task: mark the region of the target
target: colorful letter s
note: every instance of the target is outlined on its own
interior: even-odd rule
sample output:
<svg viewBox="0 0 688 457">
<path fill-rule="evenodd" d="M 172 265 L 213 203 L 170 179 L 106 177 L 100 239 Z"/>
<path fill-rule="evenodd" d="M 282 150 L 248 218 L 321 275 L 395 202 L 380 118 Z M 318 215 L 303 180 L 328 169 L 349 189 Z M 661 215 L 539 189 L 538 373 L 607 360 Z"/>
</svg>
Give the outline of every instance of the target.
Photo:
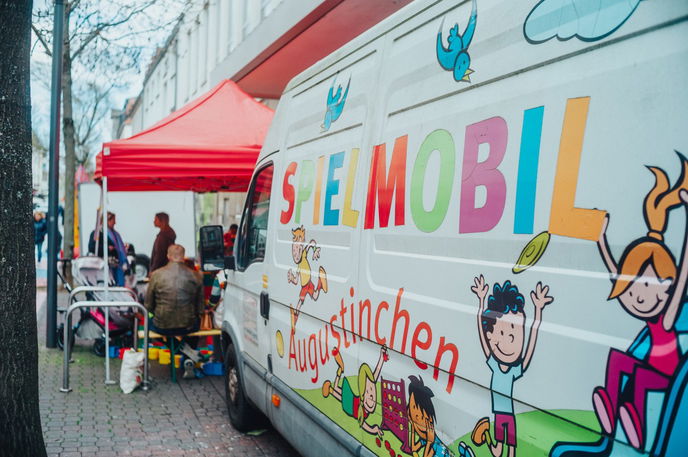
<svg viewBox="0 0 688 457">
<path fill-rule="evenodd" d="M 289 182 L 289 178 L 295 174 L 297 169 L 297 162 L 291 162 L 286 169 L 283 181 L 283 196 L 288 205 L 287 210 L 281 212 L 280 219 L 280 224 L 287 224 L 291 219 L 294 209 L 294 205 L 295 191 L 293 186 Z"/>
</svg>

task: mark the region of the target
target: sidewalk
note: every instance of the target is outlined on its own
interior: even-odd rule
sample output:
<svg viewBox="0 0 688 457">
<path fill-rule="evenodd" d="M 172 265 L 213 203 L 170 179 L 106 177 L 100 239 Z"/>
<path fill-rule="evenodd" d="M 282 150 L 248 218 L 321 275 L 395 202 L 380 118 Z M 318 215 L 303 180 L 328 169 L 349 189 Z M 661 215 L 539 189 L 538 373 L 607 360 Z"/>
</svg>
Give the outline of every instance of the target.
<svg viewBox="0 0 688 457">
<path fill-rule="evenodd" d="M 47 260 L 45 255 L 40 262 L 36 261 L 36 284 L 37 288 L 41 288 L 45 288 L 47 284 Z M 37 308 L 41 306 L 42 301 L 39 302 L 37 296 Z M 43 291 L 46 289 L 42 289 Z M 36 290 L 42 290 L 38 289 Z"/>
<path fill-rule="evenodd" d="M 48 455 L 65 457 L 88 456 L 106 457 L 115 456 L 298 456 L 295 450 L 272 428 L 257 437 L 239 433 L 229 424 L 224 398 L 223 377 L 209 377 L 188 381 L 180 379 L 177 385 L 169 380 L 169 368 L 152 361 L 150 365 L 151 390 L 145 392 L 139 389 L 128 395 L 122 393 L 118 384 L 106 386 L 104 382 L 104 360 L 91 353 L 91 341 L 76 341 L 73 353 L 74 363 L 70 364 L 70 385 L 72 392 L 68 394 L 61 393 L 63 354 L 59 349 L 46 349 L 45 344 L 45 290 L 38 289 L 37 298 L 42 300 L 37 306 L 39 349 L 39 393 L 43 432 Z M 120 359 L 112 359 L 111 364 L 111 377 L 118 382 Z M 58 300 L 65 303 L 67 296 L 61 292 Z"/>
</svg>

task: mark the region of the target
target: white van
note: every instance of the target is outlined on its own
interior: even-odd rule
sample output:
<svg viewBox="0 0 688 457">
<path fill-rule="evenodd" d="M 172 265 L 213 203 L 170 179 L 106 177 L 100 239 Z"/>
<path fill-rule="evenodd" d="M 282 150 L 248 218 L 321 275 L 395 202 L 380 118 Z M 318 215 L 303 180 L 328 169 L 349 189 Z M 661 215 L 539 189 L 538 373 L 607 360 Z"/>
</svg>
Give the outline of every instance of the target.
<svg viewBox="0 0 688 457">
<path fill-rule="evenodd" d="M 416 1 L 293 79 L 285 90 L 257 164 L 227 277 L 223 331 L 226 353 L 229 416 L 237 429 L 250 429 L 261 412 L 305 456 L 475 456 L 688 455 L 688 386 L 686 284 L 687 279 L 688 139 L 688 3 L 684 0 L 448 0 Z M 212 263 L 212 245 L 205 243 L 205 263 Z"/>
</svg>

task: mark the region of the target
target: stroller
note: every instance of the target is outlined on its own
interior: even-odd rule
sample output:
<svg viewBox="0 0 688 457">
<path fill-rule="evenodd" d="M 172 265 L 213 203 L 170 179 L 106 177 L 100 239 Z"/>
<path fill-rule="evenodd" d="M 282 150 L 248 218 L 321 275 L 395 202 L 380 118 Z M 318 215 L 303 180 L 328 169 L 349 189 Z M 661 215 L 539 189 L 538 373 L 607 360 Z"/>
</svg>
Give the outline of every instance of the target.
<svg viewBox="0 0 688 457">
<path fill-rule="evenodd" d="M 71 348 L 74 343 L 74 336 L 84 339 L 94 340 L 92 349 L 95 354 L 101 357 L 105 357 L 105 309 L 109 314 L 109 333 L 112 345 L 116 342 L 118 346 L 129 347 L 134 343 L 134 311 L 128 307 L 107 308 L 93 307 L 91 308 L 82 308 L 74 312 L 80 314 L 78 318 L 72 317 L 76 322 L 73 326 L 72 338 L 69 343 Z M 73 260 L 72 267 L 72 273 L 74 281 L 78 286 L 103 286 L 103 259 L 95 256 L 84 256 Z M 118 291 L 110 291 L 108 301 L 135 301 L 129 293 Z M 90 301 L 105 301 L 104 292 L 99 291 L 95 292 L 86 292 L 86 298 Z M 64 329 L 65 321 L 57 328 L 57 344 L 60 349 L 64 349 Z M 110 272 L 109 285 L 114 287 L 115 285 L 112 274 Z M 66 290 L 71 293 L 72 288 L 63 280 Z M 62 314 L 67 310 L 61 310 Z"/>
</svg>

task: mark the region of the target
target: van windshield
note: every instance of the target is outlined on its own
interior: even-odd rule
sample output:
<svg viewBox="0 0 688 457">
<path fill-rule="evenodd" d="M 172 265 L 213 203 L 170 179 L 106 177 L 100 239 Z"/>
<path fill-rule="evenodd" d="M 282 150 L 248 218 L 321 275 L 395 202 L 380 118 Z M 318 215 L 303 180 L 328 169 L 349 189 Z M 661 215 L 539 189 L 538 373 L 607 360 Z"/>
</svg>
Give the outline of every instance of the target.
<svg viewBox="0 0 688 457">
<path fill-rule="evenodd" d="M 251 262 L 263 259 L 265 252 L 267 233 L 271 186 L 273 174 L 273 166 L 269 165 L 261 170 L 255 179 L 250 201 L 248 227 L 246 235 L 246 256 L 243 263 L 247 267 Z"/>
</svg>

